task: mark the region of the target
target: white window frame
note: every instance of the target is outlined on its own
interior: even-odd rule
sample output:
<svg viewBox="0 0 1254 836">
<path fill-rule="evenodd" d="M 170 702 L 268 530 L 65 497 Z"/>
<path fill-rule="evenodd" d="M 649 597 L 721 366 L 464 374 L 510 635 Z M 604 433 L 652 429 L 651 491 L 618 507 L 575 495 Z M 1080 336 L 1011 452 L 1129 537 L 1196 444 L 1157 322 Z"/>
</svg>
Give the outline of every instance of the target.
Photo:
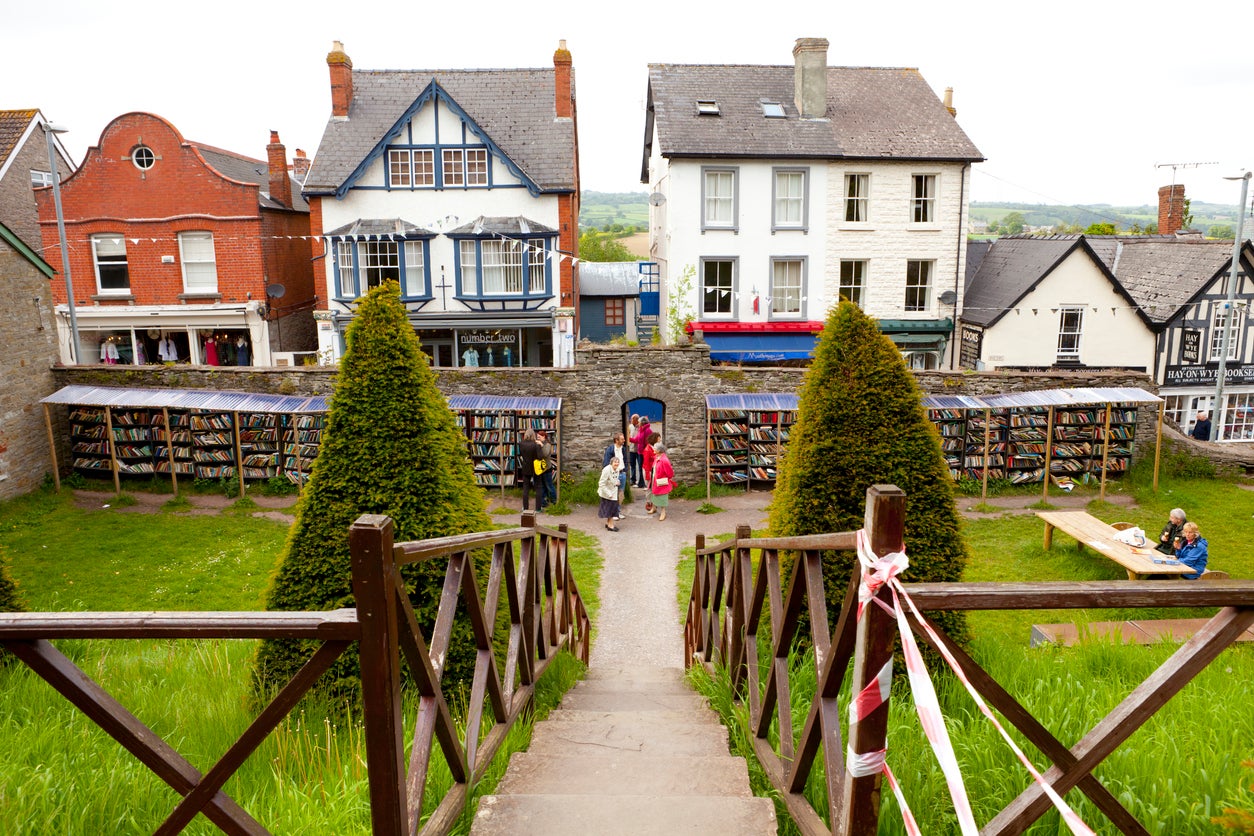
<svg viewBox="0 0 1254 836">
<path fill-rule="evenodd" d="M 770 320 L 797 320 L 805 318 L 807 297 L 806 289 L 808 266 L 806 257 L 802 256 L 771 257 L 770 278 Z"/>
<path fill-rule="evenodd" d="M 465 168 L 465 182 L 467 186 L 489 186 L 490 161 L 487 148 L 466 148 L 463 156 Z"/>
<path fill-rule="evenodd" d="M 458 244 L 461 281 L 460 295 L 464 297 L 523 298 L 543 297 L 549 292 L 548 251 L 545 239 L 492 238 L 488 239 L 460 239 Z"/>
<path fill-rule="evenodd" d="M 477 242 L 472 239 L 464 239 L 459 242 L 459 263 L 461 275 L 461 295 L 469 297 L 479 297 L 478 251 Z"/>
<path fill-rule="evenodd" d="M 939 179 L 937 174 L 917 173 L 911 175 L 910 221 L 914 224 L 935 224 L 937 220 L 937 198 Z"/>
<path fill-rule="evenodd" d="M 1059 310 L 1058 339 L 1056 357 L 1056 363 L 1079 363 L 1081 355 L 1084 321 L 1085 305 L 1060 305 Z"/>
<path fill-rule="evenodd" d="M 737 319 L 737 307 L 738 259 L 734 257 L 707 257 L 701 259 L 699 275 L 699 303 L 701 319 Z M 723 287 L 723 276 L 715 276 L 719 283 L 714 289 L 714 310 L 707 309 L 706 300 L 708 291 L 706 282 L 708 265 L 728 265 L 729 277 L 729 287 Z"/>
<path fill-rule="evenodd" d="M 376 238 L 355 241 L 358 252 L 358 280 L 361 296 L 380 285 L 390 278 L 400 283 L 401 277 L 400 248 L 395 241 Z"/>
<path fill-rule="evenodd" d="M 711 167 L 701 168 L 701 228 L 703 232 L 707 230 L 725 230 L 738 231 L 738 200 L 739 170 L 734 167 Z"/>
<path fill-rule="evenodd" d="M 339 290 L 342 298 L 358 298 L 357 284 L 355 266 L 355 242 L 348 239 L 337 241 L 336 260 L 339 277 Z"/>
<path fill-rule="evenodd" d="M 851 172 L 844 175 L 844 204 L 842 217 L 844 223 L 865 223 L 869 221 L 869 187 L 871 177 L 869 173 Z M 855 215 L 851 219 L 850 214 Z"/>
<path fill-rule="evenodd" d="M 907 261 L 905 281 L 905 296 L 903 302 L 903 311 L 913 313 L 930 311 L 932 283 L 935 262 L 931 260 L 918 260 L 912 259 Z"/>
<path fill-rule="evenodd" d="M 1212 316 L 1210 340 L 1209 361 L 1218 361 L 1221 356 L 1223 335 L 1228 312 L 1222 306 L 1227 303 L 1217 303 Z M 1239 340 L 1242 324 L 1242 314 L 1241 310 L 1235 310 L 1230 332 L 1227 361 L 1236 360 L 1239 356 Z"/>
<path fill-rule="evenodd" d="M 51 171 L 47 171 L 32 169 L 30 171 L 32 188 L 39 188 L 53 185 L 53 180 Z"/>
<path fill-rule="evenodd" d="M 805 168 L 774 168 L 772 179 L 772 230 L 793 230 L 808 231 L 808 208 L 809 170 Z M 799 187 L 794 194 L 794 184 Z"/>
<path fill-rule="evenodd" d="M 1254 392 L 1232 392 L 1226 394 L 1222 419 L 1217 440 L 1228 441 L 1249 441 L 1254 438 Z M 1212 422 L 1217 419 L 1213 415 Z"/>
<path fill-rule="evenodd" d="M 178 232 L 178 239 L 183 280 L 184 292 L 188 294 L 205 293 L 214 294 L 218 293 L 218 276 L 216 268 L 216 253 L 213 232 L 197 231 Z M 207 241 L 208 247 L 207 252 L 197 252 L 194 242 Z"/>
<path fill-rule="evenodd" d="M 847 299 L 862 309 L 867 285 L 867 275 L 869 271 L 869 262 L 865 259 L 842 259 L 840 262 L 838 282 L 838 290 L 839 298 Z"/>
<path fill-rule="evenodd" d="M 119 233 L 105 233 L 91 236 L 91 240 L 94 268 L 98 293 L 102 295 L 128 295 L 132 293 L 129 277 L 129 255 L 127 251 L 125 237 Z M 116 269 L 119 265 L 125 272 L 126 286 L 122 288 L 106 288 L 102 285 L 101 274 L 101 268 L 102 264 L 108 265 L 110 269 Z M 122 259 L 102 261 L 101 244 L 106 244 L 111 248 L 120 246 Z M 105 252 L 105 256 L 116 257 L 116 252 Z"/>
<path fill-rule="evenodd" d="M 409 297 L 426 295 L 426 275 L 425 240 L 405 240 L 404 245 L 404 271 L 402 285 L 402 295 Z"/>
<path fill-rule="evenodd" d="M 443 187 L 465 187 L 465 148 L 442 148 L 441 153 L 441 179 Z"/>
</svg>

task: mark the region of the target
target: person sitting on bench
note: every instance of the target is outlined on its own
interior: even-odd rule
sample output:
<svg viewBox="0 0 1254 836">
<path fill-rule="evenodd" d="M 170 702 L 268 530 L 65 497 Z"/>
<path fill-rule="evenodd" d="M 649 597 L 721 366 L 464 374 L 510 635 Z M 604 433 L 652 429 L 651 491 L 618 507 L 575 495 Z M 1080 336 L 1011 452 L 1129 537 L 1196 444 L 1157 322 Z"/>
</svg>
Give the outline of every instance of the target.
<svg viewBox="0 0 1254 836">
<path fill-rule="evenodd" d="M 1164 526 L 1160 535 L 1160 542 L 1154 547 L 1159 551 L 1168 555 L 1174 555 L 1177 548 L 1183 541 L 1181 530 L 1187 519 L 1183 509 L 1175 508 L 1170 511 L 1168 523 Z"/>
<path fill-rule="evenodd" d="M 1181 576 L 1186 580 L 1197 580 L 1205 570 L 1208 560 L 1208 545 L 1206 540 L 1200 537 L 1199 527 L 1195 523 L 1186 522 L 1182 529 L 1184 541 L 1176 551 L 1176 557 L 1183 564 L 1194 570 L 1194 574 Z"/>
</svg>

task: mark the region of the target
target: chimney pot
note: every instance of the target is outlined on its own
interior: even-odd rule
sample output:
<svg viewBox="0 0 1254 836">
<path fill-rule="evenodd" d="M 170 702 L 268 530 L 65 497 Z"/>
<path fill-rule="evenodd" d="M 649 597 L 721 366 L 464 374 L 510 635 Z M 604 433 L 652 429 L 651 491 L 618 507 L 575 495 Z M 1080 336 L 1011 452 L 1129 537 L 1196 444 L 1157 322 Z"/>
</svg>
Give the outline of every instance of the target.
<svg viewBox="0 0 1254 836">
<path fill-rule="evenodd" d="M 566 46 L 566 42 L 563 38 L 553 56 L 555 89 L 555 117 L 560 118 L 573 118 L 574 108 L 574 97 L 572 81 L 572 69 L 573 59 Z"/>
<path fill-rule="evenodd" d="M 943 103 L 950 115 L 956 117 L 956 109 L 953 105 L 953 87 L 947 87 L 944 92 Z"/>
<path fill-rule="evenodd" d="M 311 163 L 303 149 L 297 148 L 294 153 L 294 157 L 292 161 L 292 172 L 298 181 L 303 184 L 309 171 Z"/>
<path fill-rule="evenodd" d="M 826 117 L 827 103 L 827 50 L 830 42 L 823 38 L 800 38 L 796 40 L 793 52 L 795 64 L 794 73 L 794 102 L 802 118 L 820 119 Z"/>
<path fill-rule="evenodd" d="M 352 71 L 352 62 L 345 52 L 341 41 L 333 41 L 332 51 L 326 56 L 330 75 L 332 106 L 332 116 L 346 119 L 353 96 Z"/>
<path fill-rule="evenodd" d="M 1167 186 L 1163 186 L 1158 190 L 1159 204 L 1158 218 L 1159 234 L 1164 235 L 1172 235 L 1181 230 L 1184 224 L 1185 189 L 1183 184 L 1174 184 Z"/>
<path fill-rule="evenodd" d="M 270 142 L 267 147 L 269 192 L 272 199 L 287 207 L 292 207 L 291 181 L 288 172 L 285 147 L 279 140 L 279 135 L 277 131 L 271 131 Z"/>
</svg>

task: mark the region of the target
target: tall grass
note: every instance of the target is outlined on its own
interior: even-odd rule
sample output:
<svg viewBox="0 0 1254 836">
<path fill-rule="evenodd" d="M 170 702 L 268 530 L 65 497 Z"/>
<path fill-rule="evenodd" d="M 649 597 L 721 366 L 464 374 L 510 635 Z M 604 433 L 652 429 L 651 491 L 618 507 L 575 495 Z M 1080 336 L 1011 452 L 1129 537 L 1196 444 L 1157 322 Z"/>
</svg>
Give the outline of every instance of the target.
<svg viewBox="0 0 1254 836">
<path fill-rule="evenodd" d="M 1214 833 L 1220 829 L 1210 821 L 1227 807 L 1254 810 L 1249 770 L 1240 765 L 1254 754 L 1254 710 L 1250 710 L 1254 667 L 1254 645 L 1240 644 L 1229 648 L 1097 767 L 1094 774 L 1152 834 Z M 1176 650 L 1179 645 L 1126 646 L 1095 639 L 1071 648 L 1027 646 L 1032 623 L 1202 616 L 1214 610 L 1151 609 L 977 612 L 970 615 L 972 656 L 1062 742 L 1072 747 Z M 1210 479 L 1170 478 L 1156 495 L 1145 480 L 1133 478 L 1124 486 L 1139 500 L 1135 509 L 1092 508 L 1111 522 L 1114 514 L 1156 532 L 1172 507 L 1183 506 L 1211 541 L 1212 565 L 1239 577 L 1254 577 L 1250 494 L 1231 483 Z M 1043 551 L 1041 522 L 1032 515 L 1010 515 L 966 522 L 964 531 L 972 554 L 965 581 L 1099 580 L 1125 578 L 1120 567 L 1056 534 L 1053 550 Z M 952 675 L 943 672 L 932 675 L 978 822 L 984 823 L 1028 785 L 1030 777 Z M 955 821 L 944 778 L 921 730 L 906 683 L 895 681 L 890 706 L 888 760 L 924 833 L 955 833 Z M 733 749 L 748 757 L 755 794 L 777 796 L 753 757 L 746 709 L 733 701 L 724 671 L 711 678 L 695 668 L 691 678 L 725 719 Z M 814 659 L 808 654 L 793 659 L 791 680 L 793 731 L 799 733 L 815 689 Z M 1080 791 L 1073 790 L 1066 799 L 1099 834 L 1118 832 Z M 885 791 L 879 833 L 905 833 L 894 797 Z M 826 819 L 826 802 L 820 757 L 805 790 L 810 802 Z M 1039 835 L 1069 832 L 1053 810 L 1026 832 Z M 1011 735 L 1039 768 L 1048 762 L 1013 729 Z M 777 798 L 780 835 L 798 832 Z M 684 593 L 691 588 L 692 560 L 688 555 L 679 564 Z M 848 678 L 840 698 L 842 719 L 849 701 Z M 770 635 L 766 619 L 758 635 Z"/>
<path fill-rule="evenodd" d="M 34 610 L 257 610 L 286 533 L 285 525 L 237 514 L 204 517 L 78 509 L 69 496 L 40 491 L 0 505 L 0 547 L 6 548 L 27 603 Z M 177 795 L 23 664 L 0 665 L 0 737 L 4 751 L 0 779 L 0 833 L 43 834 L 150 833 L 179 801 Z M 257 642 L 240 640 L 57 641 L 57 647 L 202 772 L 207 771 L 256 716 L 249 676 Z M 361 717 L 343 707 L 307 699 L 299 712 L 286 718 L 229 781 L 224 790 L 272 831 L 286 833 L 369 833 L 371 824 Z M 528 745 L 534 720 L 544 716 L 583 672 L 583 664 L 562 652 L 538 682 L 532 710 L 512 730 L 472 797 L 492 791 L 511 753 Z M 594 538 L 572 531 L 569 558 L 594 623 L 601 558 Z M 432 761 L 424 807 L 429 814 L 453 783 L 437 745 Z M 188 833 L 218 833 L 217 828 L 199 815 Z M 472 801 L 456 832 L 468 833 L 474 807 Z M 417 706 L 406 698 L 404 720 L 412 728 Z M 454 707 L 466 696 L 449 694 Z"/>
</svg>

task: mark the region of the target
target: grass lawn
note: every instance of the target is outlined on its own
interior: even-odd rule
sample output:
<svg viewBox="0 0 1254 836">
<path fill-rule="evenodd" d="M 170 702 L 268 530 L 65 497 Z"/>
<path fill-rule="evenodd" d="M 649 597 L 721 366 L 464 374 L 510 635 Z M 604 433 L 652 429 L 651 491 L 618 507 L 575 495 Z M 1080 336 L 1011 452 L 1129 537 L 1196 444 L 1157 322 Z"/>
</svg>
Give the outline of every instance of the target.
<svg viewBox="0 0 1254 836">
<path fill-rule="evenodd" d="M 1242 644 L 1229 648 L 1096 769 L 1097 778 L 1155 835 L 1225 832 L 1211 820 L 1230 806 L 1254 811 L 1254 768 L 1242 765 L 1254 759 L 1254 645 Z M 1028 647 L 1031 623 L 1103 621 L 1127 618 L 1199 617 L 1214 610 L 1081 610 L 970 612 L 971 654 L 1063 743 L 1073 745 L 1173 653 L 1178 645 L 1124 646 L 1097 641 L 1074 647 Z M 1209 541 L 1211 567 L 1229 572 L 1235 578 L 1254 578 L 1254 494 L 1225 479 L 1165 478 L 1156 494 L 1140 474 L 1135 473 L 1119 488 L 1135 497 L 1136 509 L 1096 502 L 1096 490 L 1087 510 L 1106 521 L 1128 520 L 1156 536 L 1172 507 L 1183 507 Z M 994 518 L 967 520 L 962 528 L 971 554 L 964 581 L 1122 580 L 1127 575 L 1115 564 L 1090 550 L 1078 552 L 1071 538 L 1056 531 L 1052 551 L 1042 549 L 1043 523 L 1032 514 L 1006 512 Z M 934 673 L 933 677 L 978 822 L 983 824 L 1031 780 L 953 676 Z M 906 682 L 896 681 L 890 706 L 889 761 L 925 834 L 957 832 L 943 776 L 921 730 Z M 733 750 L 747 754 L 753 751 L 744 729 L 746 709 L 731 702 L 724 680 L 697 676 L 698 684 L 729 722 Z M 814 688 L 813 659 L 794 659 L 792 715 L 794 732 L 801 730 Z M 1116 832 L 1097 809 L 1076 790 L 1065 798 L 1099 834 Z M 894 798 L 885 790 L 879 833 L 904 833 Z M 682 616 L 692 582 L 693 560 L 689 549 L 679 568 Z M 1034 834 L 1067 833 L 1057 813 L 1049 812 L 1027 832 Z M 826 810 L 819 769 L 806 789 L 817 810 Z M 774 794 L 750 753 L 750 772 L 757 794 Z M 1046 761 L 1013 730 L 1011 734 L 1038 766 Z M 779 804 L 781 834 L 797 833 Z M 849 700 L 847 679 L 840 717 Z M 770 635 L 765 623 L 758 635 Z"/>
<path fill-rule="evenodd" d="M 116 508 L 79 509 L 69 493 L 36 492 L 0 505 L 0 544 L 30 610 L 261 610 L 270 576 L 287 536 L 287 525 L 233 511 L 211 516 L 127 513 Z M 23 664 L 0 665 L 0 736 L 5 752 L 0 778 L 0 833 L 115 834 L 151 832 L 175 805 L 178 796 Z M 255 717 L 249 682 L 256 641 L 58 641 L 56 646 L 197 768 L 205 772 Z M 309 699 L 272 734 L 227 784 L 225 791 L 274 832 L 364 834 L 370 830 L 363 730 L 358 714 Z M 572 531 L 569 559 L 595 624 L 601 558 L 593 538 Z M 584 667 L 569 654 L 560 654 L 536 687 L 536 718 L 542 718 L 581 674 Z M 530 742 L 531 721 L 515 725 L 476 794 L 491 790 L 504 771 L 509 754 Z M 439 756 L 434 756 L 425 807 L 430 811 L 453 782 Z M 186 833 L 219 833 L 202 815 Z M 411 729 L 417 707 L 407 700 L 404 718 Z M 468 832 L 471 816 L 466 815 L 457 832 Z M 450 693 L 453 705 L 465 696 Z"/>
</svg>

